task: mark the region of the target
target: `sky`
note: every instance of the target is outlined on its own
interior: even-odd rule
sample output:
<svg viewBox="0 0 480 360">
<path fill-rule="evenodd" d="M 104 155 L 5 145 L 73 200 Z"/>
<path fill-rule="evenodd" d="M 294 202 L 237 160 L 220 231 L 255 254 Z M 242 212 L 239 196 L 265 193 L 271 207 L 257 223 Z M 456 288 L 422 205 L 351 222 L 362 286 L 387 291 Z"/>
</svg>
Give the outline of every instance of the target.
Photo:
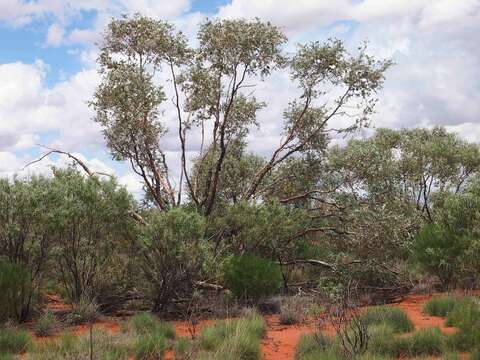
<svg viewBox="0 0 480 360">
<path fill-rule="evenodd" d="M 75 153 L 87 162 L 92 169 L 113 174 L 134 193 L 139 193 L 141 185 L 125 163 L 112 161 L 106 148 L 100 127 L 92 120 L 93 114 L 87 104 L 100 80 L 96 63 L 97 47 L 104 27 L 112 17 L 136 12 L 172 22 L 193 41 L 199 24 L 207 18 L 261 18 L 279 26 L 289 38 L 287 49 L 292 51 L 297 44 L 335 37 L 344 40 L 348 49 L 354 49 L 364 41 L 368 41 L 370 52 L 377 57 L 392 59 L 396 64 L 386 73 L 386 81 L 372 123 L 373 127 L 402 128 L 444 126 L 469 141 L 479 142 L 480 136 L 480 0 L 169 0 L 0 0 L 0 177 L 49 172 L 49 165 L 62 166 L 69 162 L 61 157 L 52 156 L 26 169 L 24 165 L 44 152 L 38 143 Z M 260 86 L 259 92 L 269 105 L 269 110 L 260 114 L 262 127 L 260 131 L 253 131 L 249 138 L 251 149 L 267 155 L 280 140 L 279 117 L 294 94 L 286 74 L 276 74 Z M 173 128 L 164 140 L 168 146 L 167 157 L 174 164 L 179 162 Z"/>
</svg>

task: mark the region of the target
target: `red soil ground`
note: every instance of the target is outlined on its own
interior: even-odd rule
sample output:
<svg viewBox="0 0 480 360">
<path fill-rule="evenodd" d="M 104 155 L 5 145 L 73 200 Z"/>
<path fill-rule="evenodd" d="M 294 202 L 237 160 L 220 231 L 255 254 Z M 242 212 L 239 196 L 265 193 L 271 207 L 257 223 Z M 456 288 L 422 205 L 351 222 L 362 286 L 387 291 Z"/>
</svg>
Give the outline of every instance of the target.
<svg viewBox="0 0 480 360">
<path fill-rule="evenodd" d="M 278 315 L 264 316 L 267 324 L 267 330 L 266 335 L 262 341 L 263 360 L 294 360 L 295 350 L 300 337 L 303 333 L 310 333 L 315 331 L 315 327 L 313 323 L 308 323 L 301 325 L 294 325 L 288 326 L 280 324 Z M 427 315 L 423 313 L 423 304 L 434 295 L 410 295 L 389 306 L 397 307 L 405 311 L 414 324 L 416 329 L 428 327 L 437 327 L 446 334 L 451 334 L 457 330 L 452 327 L 446 327 L 444 318 Z M 119 319 L 98 320 L 93 326 L 96 329 L 101 329 L 113 334 L 120 332 Z M 178 336 L 187 337 L 191 336 L 189 329 L 191 329 L 189 322 L 179 321 L 175 321 L 174 326 Z M 79 325 L 69 329 L 76 335 L 81 335 L 86 333 L 90 330 L 88 325 Z M 67 305 L 63 304 L 58 299 L 53 298 L 49 306 L 53 311 L 55 307 L 64 310 Z M 214 320 L 203 320 L 196 327 L 197 335 L 202 327 L 214 323 Z M 327 335 L 335 335 L 334 328 L 328 326 L 321 330 Z M 166 354 L 166 360 L 174 360 L 174 354 L 169 350 Z M 37 341 L 44 341 L 55 337 L 43 338 L 36 337 Z"/>
</svg>

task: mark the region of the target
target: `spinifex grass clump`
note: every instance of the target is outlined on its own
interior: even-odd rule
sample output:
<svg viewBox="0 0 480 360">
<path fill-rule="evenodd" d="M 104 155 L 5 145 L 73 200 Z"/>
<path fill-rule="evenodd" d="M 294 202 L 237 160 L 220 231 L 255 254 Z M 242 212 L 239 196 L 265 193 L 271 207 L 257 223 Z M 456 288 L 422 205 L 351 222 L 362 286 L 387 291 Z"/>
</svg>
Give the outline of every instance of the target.
<svg viewBox="0 0 480 360">
<path fill-rule="evenodd" d="M 426 302 L 422 310 L 427 314 L 434 316 L 444 317 L 448 315 L 459 301 L 459 298 L 452 296 L 444 296 L 438 297 L 433 298 Z"/>
<path fill-rule="evenodd" d="M 220 360 L 234 359 L 243 360 L 255 360 L 261 358 L 261 339 L 265 332 L 265 323 L 262 317 L 255 313 L 249 313 L 245 318 L 237 319 L 230 319 L 219 322 L 211 326 L 204 328 L 199 339 L 199 345 L 202 350 L 199 355 L 199 359 Z"/>
<path fill-rule="evenodd" d="M 403 310 L 397 308 L 386 306 L 379 306 L 370 308 L 363 314 L 361 316 L 362 321 L 366 322 L 367 325 L 374 325 L 385 324 L 391 327 L 395 333 L 402 333 L 411 331 L 414 329 L 414 325 Z"/>
<path fill-rule="evenodd" d="M 463 351 L 480 350 L 480 305 L 477 298 L 465 298 L 458 301 L 448 315 L 446 324 L 450 326 L 454 326 L 458 328 L 458 332 L 453 335 L 449 340 L 450 346 L 456 350 Z"/>
<path fill-rule="evenodd" d="M 129 327 L 136 336 L 136 339 L 134 345 L 134 351 L 136 359 L 141 359 L 162 358 L 165 350 L 169 347 L 168 339 L 169 340 L 175 339 L 175 331 L 172 325 L 161 321 L 156 317 L 153 314 L 144 312 L 136 315 L 130 320 Z"/>
<path fill-rule="evenodd" d="M 131 358 L 132 338 L 124 334 L 120 334 L 114 335 L 106 333 L 102 331 L 93 331 L 92 337 L 88 334 L 78 337 L 68 333 L 63 335 L 58 339 L 37 345 L 33 351 L 28 355 L 27 359 L 36 360 L 70 360 L 89 359 L 92 354 L 93 359 L 112 360 L 126 360 Z"/>
<path fill-rule="evenodd" d="M 57 326 L 57 320 L 54 315 L 51 311 L 47 311 L 40 317 L 35 325 L 35 334 L 38 336 L 51 336 Z"/>
<path fill-rule="evenodd" d="M 28 350 L 31 345 L 31 339 L 27 332 L 19 330 L 3 328 L 0 328 L 0 354 L 17 354 L 22 353 Z"/>
</svg>

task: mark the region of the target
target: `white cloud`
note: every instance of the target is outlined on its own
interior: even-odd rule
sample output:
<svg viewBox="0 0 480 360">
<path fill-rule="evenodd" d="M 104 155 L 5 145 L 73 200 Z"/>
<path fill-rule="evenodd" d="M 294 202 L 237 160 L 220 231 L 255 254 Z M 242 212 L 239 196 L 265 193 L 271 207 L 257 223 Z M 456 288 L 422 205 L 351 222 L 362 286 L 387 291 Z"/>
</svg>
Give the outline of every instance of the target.
<svg viewBox="0 0 480 360">
<path fill-rule="evenodd" d="M 50 46 L 57 47 L 61 45 L 64 39 L 64 37 L 65 31 L 63 27 L 56 23 L 53 23 L 48 29 L 47 33 L 47 37 L 45 43 L 46 46 Z"/>
</svg>

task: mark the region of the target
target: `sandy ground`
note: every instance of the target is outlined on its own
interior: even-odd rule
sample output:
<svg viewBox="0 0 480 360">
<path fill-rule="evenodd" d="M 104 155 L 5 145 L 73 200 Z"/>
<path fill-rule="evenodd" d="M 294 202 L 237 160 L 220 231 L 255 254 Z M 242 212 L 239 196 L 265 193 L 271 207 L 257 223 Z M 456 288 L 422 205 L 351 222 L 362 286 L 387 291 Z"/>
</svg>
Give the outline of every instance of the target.
<svg viewBox="0 0 480 360">
<path fill-rule="evenodd" d="M 262 341 L 262 346 L 263 360 L 294 360 L 295 350 L 300 337 L 304 333 L 310 333 L 315 331 L 315 327 L 313 323 L 308 323 L 300 325 L 291 325 L 289 326 L 280 324 L 278 315 L 269 315 L 264 317 L 267 324 L 267 330 L 266 335 Z M 416 329 L 428 327 L 437 327 L 446 334 L 452 334 L 457 330 L 452 327 L 446 327 L 444 318 L 426 315 L 422 312 L 423 304 L 434 295 L 409 295 L 398 302 L 390 305 L 391 306 L 400 308 L 405 311 L 414 324 Z M 92 326 L 96 329 L 101 329 L 113 334 L 120 332 L 119 319 L 106 319 L 96 321 Z M 187 337 L 191 337 L 191 327 L 188 322 L 180 321 L 173 322 L 178 336 Z M 67 305 L 63 304 L 57 297 L 51 297 L 49 304 L 50 309 L 64 310 Z M 81 335 L 89 332 L 89 325 L 80 325 L 69 328 L 75 335 Z M 214 320 L 203 320 L 196 327 L 196 333 L 198 334 L 204 326 L 214 323 Z M 321 330 L 327 335 L 335 335 L 335 330 L 328 326 Z M 165 358 L 168 360 L 174 360 L 173 352 L 167 351 Z M 49 341 L 55 337 L 39 338 L 34 336 L 37 341 Z"/>
</svg>

